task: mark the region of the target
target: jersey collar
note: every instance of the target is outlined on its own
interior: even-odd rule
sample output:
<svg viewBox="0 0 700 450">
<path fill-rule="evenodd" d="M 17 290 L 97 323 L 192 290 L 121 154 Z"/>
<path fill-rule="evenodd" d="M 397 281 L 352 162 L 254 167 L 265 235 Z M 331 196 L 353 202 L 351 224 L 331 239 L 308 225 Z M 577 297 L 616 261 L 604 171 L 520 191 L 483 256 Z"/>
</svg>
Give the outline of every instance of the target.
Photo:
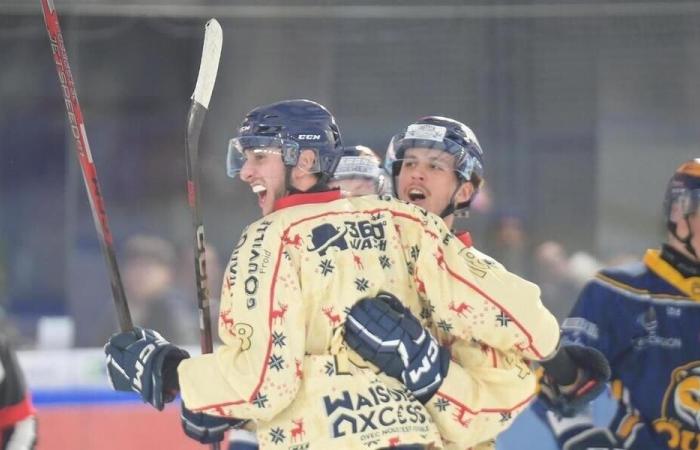
<svg viewBox="0 0 700 450">
<path fill-rule="evenodd" d="M 655 250 L 649 249 L 644 256 L 644 262 L 647 267 L 667 282 L 682 292 L 690 298 L 696 301 L 700 301 L 700 276 L 690 276 L 686 277 L 667 261 L 662 258 L 659 250 Z"/>
<path fill-rule="evenodd" d="M 466 231 L 457 231 L 459 232 L 455 232 L 455 236 L 467 247 L 471 247 L 473 246 L 473 242 L 470 233 Z"/>
<path fill-rule="evenodd" d="M 274 212 L 288 207 L 306 204 L 327 203 L 341 198 L 341 194 L 339 188 L 326 191 L 309 193 L 300 193 L 288 195 L 277 200 L 274 205 Z"/>
</svg>

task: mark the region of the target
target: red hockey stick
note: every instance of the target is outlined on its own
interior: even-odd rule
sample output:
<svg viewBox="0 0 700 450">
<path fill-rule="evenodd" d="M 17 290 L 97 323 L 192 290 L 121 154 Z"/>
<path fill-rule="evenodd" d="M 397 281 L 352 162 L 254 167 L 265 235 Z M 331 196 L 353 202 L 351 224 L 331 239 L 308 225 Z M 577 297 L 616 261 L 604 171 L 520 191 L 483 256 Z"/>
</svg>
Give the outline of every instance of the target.
<svg viewBox="0 0 700 450">
<path fill-rule="evenodd" d="M 91 155 L 82 114 L 68 60 L 63 38 L 58 20 L 58 16 L 52 0 L 41 0 L 43 15 L 47 30 L 70 125 L 75 144 L 75 149 L 77 154 L 86 188 L 97 233 L 109 272 L 112 292 L 121 330 L 126 331 L 133 329 L 133 325 L 130 314 L 115 255 L 112 236 L 109 227 L 104 203 L 98 181 L 96 168 Z"/>
</svg>

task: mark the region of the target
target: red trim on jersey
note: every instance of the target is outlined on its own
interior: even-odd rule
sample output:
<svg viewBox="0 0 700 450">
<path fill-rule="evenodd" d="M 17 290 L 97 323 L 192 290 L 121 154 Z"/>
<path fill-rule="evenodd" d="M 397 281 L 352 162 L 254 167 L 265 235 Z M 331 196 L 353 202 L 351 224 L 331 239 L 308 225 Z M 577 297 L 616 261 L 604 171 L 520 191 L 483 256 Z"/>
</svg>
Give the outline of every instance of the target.
<svg viewBox="0 0 700 450">
<path fill-rule="evenodd" d="M 473 242 L 470 233 L 466 231 L 460 231 L 456 233 L 455 234 L 455 235 L 459 241 L 460 240 L 466 247 L 471 247 L 473 246 Z"/>
<path fill-rule="evenodd" d="M 13 425 L 27 418 L 35 413 L 29 393 L 27 391 L 24 398 L 20 403 L 8 406 L 0 409 L 0 429 L 2 429 Z"/>
<path fill-rule="evenodd" d="M 445 262 L 445 270 L 453 277 L 470 287 L 488 301 L 495 305 L 504 312 L 508 314 L 508 316 L 513 322 L 523 333 L 527 337 L 529 345 L 526 347 L 519 347 L 520 351 L 528 347 L 540 358 L 544 357 L 532 344 L 533 340 L 532 336 L 522 324 L 505 308 L 501 304 L 481 290 L 477 286 L 460 276 L 454 271 L 449 268 Z M 407 213 L 392 210 L 385 208 L 377 208 L 372 210 L 358 211 L 352 211 L 349 213 L 375 214 L 379 212 L 387 212 L 396 217 L 401 217 L 423 225 L 420 219 Z M 331 211 L 322 213 L 317 215 L 304 218 L 290 225 L 285 231 L 286 233 L 291 228 L 306 221 L 332 215 L 348 214 L 348 211 Z M 435 239 L 437 239 L 437 235 L 424 227 L 424 232 Z"/>
<path fill-rule="evenodd" d="M 199 408 L 193 409 L 193 411 L 198 412 L 230 406 L 238 405 L 246 403 L 252 403 L 255 398 L 258 394 L 261 387 L 264 381 L 268 366 L 271 351 L 273 344 L 271 337 L 268 340 L 268 345 L 258 383 L 253 390 L 247 400 L 243 399 L 204 406 Z M 272 315 L 274 295 L 276 283 L 278 279 L 278 274 L 280 263 L 283 258 L 282 254 L 285 242 L 281 241 L 278 251 L 277 258 L 271 282 L 269 300 L 268 325 L 268 331 L 270 336 L 272 335 L 273 318 Z M 284 233 L 287 233 L 291 226 L 286 229 Z"/>
<path fill-rule="evenodd" d="M 460 410 L 464 410 L 470 413 L 475 415 L 481 412 L 492 413 L 499 413 L 510 412 L 515 410 L 523 406 L 529 402 L 534 398 L 536 394 L 532 394 L 528 396 L 523 400 L 517 403 L 509 408 L 484 408 L 477 410 L 471 409 L 467 406 L 450 396 L 439 391 L 435 394 L 458 406 Z"/>
<path fill-rule="evenodd" d="M 306 204 L 327 203 L 341 198 L 341 194 L 340 189 L 333 189 L 328 191 L 308 193 L 301 193 L 289 195 L 281 198 L 275 201 L 273 209 L 275 211 L 288 207 Z"/>
<path fill-rule="evenodd" d="M 495 305 L 504 312 L 507 313 L 510 318 L 527 337 L 529 345 L 526 347 L 519 347 L 520 351 L 526 348 L 530 348 L 540 359 L 544 356 L 532 345 L 533 339 L 531 335 L 523 325 L 518 322 L 512 314 L 498 302 L 480 289 L 475 285 L 462 277 L 454 271 L 449 268 L 445 262 L 444 266 L 448 273 L 453 277 L 470 287 L 488 301 Z M 389 212 L 395 216 L 402 217 L 416 222 L 421 223 L 419 219 L 409 214 L 387 210 Z M 424 230 L 430 235 L 434 237 L 434 234 L 428 230 Z"/>
<path fill-rule="evenodd" d="M 529 344 L 527 347 L 519 346 L 517 348 L 522 351 L 526 348 L 530 348 L 539 358 L 543 358 L 543 355 L 532 345 L 533 341 L 532 335 L 527 330 L 510 312 L 494 299 L 488 295 L 475 285 L 462 277 L 448 267 L 445 262 L 445 270 L 447 270 L 450 275 L 467 285 L 484 298 L 495 305 L 508 315 L 508 316 L 526 336 Z"/>
</svg>

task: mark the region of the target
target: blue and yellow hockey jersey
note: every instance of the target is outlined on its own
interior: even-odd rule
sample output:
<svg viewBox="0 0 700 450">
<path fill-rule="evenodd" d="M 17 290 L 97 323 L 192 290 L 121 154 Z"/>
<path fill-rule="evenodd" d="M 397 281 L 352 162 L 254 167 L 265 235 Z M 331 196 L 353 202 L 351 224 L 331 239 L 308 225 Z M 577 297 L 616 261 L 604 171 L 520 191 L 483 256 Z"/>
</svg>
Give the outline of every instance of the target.
<svg viewBox="0 0 700 450">
<path fill-rule="evenodd" d="M 700 449 L 700 271 L 677 251 L 667 245 L 661 250 L 648 250 L 642 262 L 619 268 L 602 270 L 583 290 L 569 317 L 562 324 L 563 342 L 578 343 L 595 347 L 605 354 L 610 363 L 612 371 L 612 393 L 618 401 L 618 408 L 609 428 L 617 437 L 624 448 L 639 450 L 671 449 L 692 450 Z"/>
</svg>

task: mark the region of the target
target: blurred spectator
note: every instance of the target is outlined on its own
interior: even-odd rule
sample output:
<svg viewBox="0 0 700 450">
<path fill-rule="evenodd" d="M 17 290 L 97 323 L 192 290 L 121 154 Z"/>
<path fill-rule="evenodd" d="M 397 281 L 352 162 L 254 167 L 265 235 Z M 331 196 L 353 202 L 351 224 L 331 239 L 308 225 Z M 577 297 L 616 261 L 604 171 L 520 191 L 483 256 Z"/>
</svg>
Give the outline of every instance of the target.
<svg viewBox="0 0 700 450">
<path fill-rule="evenodd" d="M 541 290 L 541 298 L 544 304 L 555 316 L 560 322 L 566 317 L 578 295 L 579 288 L 570 275 L 570 264 L 568 256 L 562 245 L 554 241 L 547 241 L 537 246 L 534 253 L 535 269 L 535 275 L 533 279 L 539 286 Z"/>
<path fill-rule="evenodd" d="M 121 273 L 132 319 L 135 325 L 159 330 L 165 338 L 173 342 L 186 345 L 197 343 L 197 318 L 185 307 L 186 301 L 185 296 L 177 289 L 175 268 L 176 260 L 176 252 L 174 246 L 165 239 L 150 235 L 135 235 L 126 241 L 124 255 L 124 262 Z M 117 329 L 116 314 L 113 310 L 105 311 L 101 339 L 94 345 L 103 345 Z"/>
<path fill-rule="evenodd" d="M 588 253 L 579 251 L 569 256 L 560 242 L 546 241 L 536 247 L 534 254 L 535 268 L 533 280 L 539 285 L 542 292 L 541 297 L 543 302 L 547 307 L 560 321 L 567 316 L 577 297 L 581 288 L 602 268 L 601 262 Z"/>
<path fill-rule="evenodd" d="M 488 253 L 495 259 L 500 262 L 511 272 L 523 277 L 528 278 L 531 264 L 531 257 L 529 249 L 529 241 L 525 226 L 524 220 L 519 214 L 511 212 L 506 212 L 498 215 L 496 222 L 489 231 L 490 236 L 488 249 Z"/>
<path fill-rule="evenodd" d="M 579 290 L 589 281 L 593 278 L 597 272 L 603 268 L 603 265 L 594 257 L 588 253 L 583 251 L 577 251 L 570 256 L 569 261 L 569 274 L 572 281 L 578 290 Z"/>
</svg>

